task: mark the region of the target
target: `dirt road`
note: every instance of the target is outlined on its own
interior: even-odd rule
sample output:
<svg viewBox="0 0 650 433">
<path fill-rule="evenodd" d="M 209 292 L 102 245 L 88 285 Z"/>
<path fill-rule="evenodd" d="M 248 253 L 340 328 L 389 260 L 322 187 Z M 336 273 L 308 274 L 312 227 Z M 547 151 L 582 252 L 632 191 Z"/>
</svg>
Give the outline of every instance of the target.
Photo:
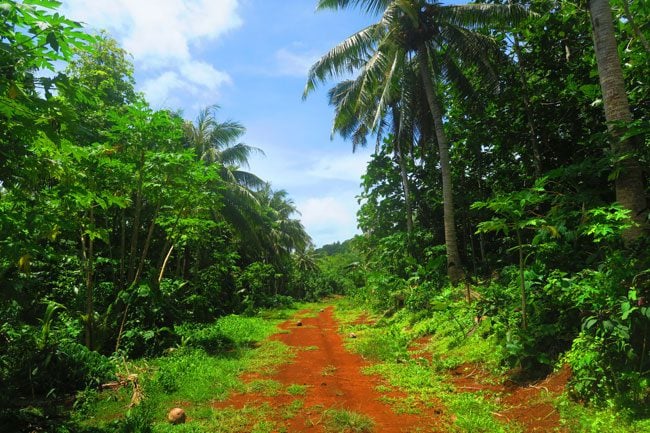
<svg viewBox="0 0 650 433">
<path fill-rule="evenodd" d="M 283 365 L 275 375 L 247 377 L 247 380 L 268 379 L 279 382 L 285 387 L 297 385 L 306 387 L 303 395 L 298 397 L 285 393 L 269 396 L 258 393 L 246 393 L 233 395 L 219 407 L 232 406 L 237 408 L 268 404 L 275 409 L 274 421 L 281 427 L 278 431 L 295 432 L 326 432 L 325 423 L 328 412 L 333 409 L 350 411 L 364 415 L 374 422 L 373 432 L 392 433 L 445 432 L 442 411 L 438 408 L 429 408 L 417 414 L 395 413 L 389 404 L 382 402 L 387 397 L 401 397 L 400 395 L 378 392 L 376 387 L 383 384 L 378 377 L 363 375 L 362 370 L 367 364 L 361 357 L 346 351 L 333 314 L 333 307 L 327 307 L 315 317 L 300 319 L 300 327 L 297 319 L 284 322 L 279 328 L 287 332 L 277 334 L 271 337 L 297 349 L 298 355 L 293 363 Z M 297 399 L 301 399 L 300 408 L 287 417 L 287 410 Z"/>
</svg>

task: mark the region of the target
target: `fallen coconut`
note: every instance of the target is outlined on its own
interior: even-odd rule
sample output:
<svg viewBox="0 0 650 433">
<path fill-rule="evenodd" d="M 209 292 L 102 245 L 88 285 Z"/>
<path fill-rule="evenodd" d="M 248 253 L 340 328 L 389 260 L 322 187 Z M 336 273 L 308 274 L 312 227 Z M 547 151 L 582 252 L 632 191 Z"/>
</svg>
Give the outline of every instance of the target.
<svg viewBox="0 0 650 433">
<path fill-rule="evenodd" d="M 303 325 L 302 321 L 298 321 L 296 324 L 296 326 L 302 326 Z"/>
<path fill-rule="evenodd" d="M 169 412 L 167 416 L 168 421 L 172 424 L 176 425 L 185 423 L 186 419 L 186 415 L 184 410 L 180 408 L 174 408 L 169 411 Z"/>
</svg>

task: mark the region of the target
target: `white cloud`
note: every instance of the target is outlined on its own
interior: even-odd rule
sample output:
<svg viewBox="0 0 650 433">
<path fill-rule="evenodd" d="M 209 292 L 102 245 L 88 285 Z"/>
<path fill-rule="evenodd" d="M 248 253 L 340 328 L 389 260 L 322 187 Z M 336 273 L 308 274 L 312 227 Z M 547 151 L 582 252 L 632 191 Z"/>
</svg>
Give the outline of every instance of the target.
<svg viewBox="0 0 650 433">
<path fill-rule="evenodd" d="M 155 78 L 145 81 L 141 87 L 141 89 L 145 94 L 152 107 L 156 109 L 161 108 L 164 106 L 170 106 L 177 100 L 173 93 L 182 89 L 187 86 L 187 83 L 179 78 L 178 74 L 172 71 L 167 71 Z"/>
<path fill-rule="evenodd" d="M 275 56 L 277 63 L 277 72 L 281 75 L 300 77 L 306 77 L 311 66 L 318 60 L 319 56 L 313 53 L 299 53 L 293 52 L 286 48 L 282 48 L 275 52 Z"/>
<path fill-rule="evenodd" d="M 146 72 L 145 78 L 139 80 L 139 90 L 143 91 L 154 108 L 179 108 L 190 95 L 194 109 L 212 103 L 218 99 L 220 87 L 233 82 L 228 74 L 199 59 L 192 49 L 201 44 L 216 40 L 229 31 L 242 26 L 242 20 L 238 14 L 239 0 L 66 0 L 62 11 L 69 17 L 86 23 L 88 28 L 108 30 L 134 58 L 137 70 Z"/>
<path fill-rule="evenodd" d="M 224 84 L 231 84 L 232 80 L 228 74 L 218 70 L 208 63 L 197 61 L 183 63 L 180 69 L 181 74 L 189 81 L 195 85 L 201 87 L 205 87 L 214 92 Z"/>
<path fill-rule="evenodd" d="M 335 197 L 331 196 L 307 198 L 304 202 L 299 202 L 297 205 L 302 215 L 300 218 L 307 231 L 311 235 L 318 246 L 325 244 L 348 239 L 355 235 L 358 231 L 356 225 L 355 213 L 358 207 L 355 197 L 355 193 L 351 191 L 343 192 Z"/>
<path fill-rule="evenodd" d="M 237 12 L 239 0 L 94 0 L 67 0 L 64 5 L 64 10 L 68 16 L 84 22 L 92 28 L 109 30 L 114 36 L 122 41 L 126 50 L 132 53 L 135 58 L 146 63 L 158 64 L 163 61 L 178 60 L 187 60 L 191 58 L 190 45 L 205 39 L 214 40 L 231 30 L 241 26 L 242 21 Z"/>
<path fill-rule="evenodd" d="M 157 77 L 146 80 L 141 87 L 151 105 L 156 109 L 165 107 L 176 108 L 182 104 L 181 95 L 186 98 L 189 94 L 194 102 L 193 108 L 198 108 L 214 102 L 217 98 L 218 90 L 222 85 L 232 83 L 229 75 L 224 72 L 217 70 L 209 64 L 201 62 L 187 62 L 179 66 L 179 73 L 169 70 L 161 73 Z"/>
</svg>

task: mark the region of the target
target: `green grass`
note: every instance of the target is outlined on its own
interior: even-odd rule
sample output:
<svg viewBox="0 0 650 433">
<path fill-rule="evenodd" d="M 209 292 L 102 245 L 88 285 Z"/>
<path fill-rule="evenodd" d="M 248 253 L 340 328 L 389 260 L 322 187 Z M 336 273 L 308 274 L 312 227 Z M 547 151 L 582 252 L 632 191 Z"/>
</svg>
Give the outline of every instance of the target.
<svg viewBox="0 0 650 433">
<path fill-rule="evenodd" d="M 259 380 L 246 385 L 242 384 L 239 377 L 245 370 L 263 374 L 272 374 L 280 365 L 290 361 L 295 355 L 289 347 L 278 341 L 265 340 L 268 336 L 278 331 L 276 326 L 291 310 L 284 310 L 279 312 L 265 312 L 265 317 L 225 316 L 215 323 L 199 329 L 193 326 L 195 340 L 208 347 L 218 349 L 221 341 L 231 342 L 225 351 L 206 351 L 204 347 L 193 346 L 191 337 L 185 339 L 186 345 L 163 357 L 123 363 L 122 372 L 136 374 L 145 397 L 143 408 L 137 407 L 129 411 L 127 407 L 132 393 L 131 386 L 86 397 L 86 402 L 72 415 L 80 431 L 107 432 L 129 431 L 126 424 L 141 423 L 134 431 L 147 431 L 143 426 L 152 425 L 154 433 L 181 432 L 254 432 L 261 433 L 275 431 L 275 426 L 267 421 L 273 412 L 265 406 L 236 409 L 215 409 L 212 403 L 225 399 L 232 390 L 259 392 L 264 395 L 273 396 L 282 392 L 282 385 L 278 382 L 267 380 Z M 166 420 L 167 410 L 177 406 L 184 408 L 191 422 L 180 426 L 170 426 Z"/>
<path fill-rule="evenodd" d="M 374 424 L 373 420 L 362 414 L 346 410 L 332 409 L 328 409 L 323 412 L 323 424 L 327 433 L 368 433 L 373 432 Z"/>
<path fill-rule="evenodd" d="M 496 420 L 493 415 L 499 408 L 495 402 L 480 395 L 456 392 L 445 370 L 464 362 L 480 362 L 494 365 L 499 362 L 499 353 L 494 353 L 492 342 L 483 340 L 479 328 L 469 337 L 465 337 L 465 332 L 471 328 L 471 321 L 461 318 L 449 319 L 446 312 L 434 312 L 427 316 L 415 316 L 403 310 L 388 319 L 382 319 L 374 325 L 353 325 L 356 316 L 362 313 L 359 309 L 345 310 L 346 304 L 338 305 L 337 315 L 345 320 L 342 332 L 356 332 L 357 338 L 346 342 L 349 349 L 376 363 L 364 369 L 365 374 L 377 374 L 384 378 L 390 386 L 385 388 L 387 392 L 392 388 L 405 392 L 407 397 L 398 399 L 387 397 L 383 400 L 390 404 L 396 413 L 416 413 L 423 407 L 433 407 L 441 402 L 453 416 L 441 421 L 449 424 L 449 431 L 512 433 L 520 431 L 517 426 L 504 424 Z M 426 359 L 411 359 L 407 350 L 411 341 L 421 336 L 434 334 L 432 340 L 422 351 L 431 351 L 434 359 L 432 366 Z M 444 353 L 444 357 L 436 358 L 435 353 Z"/>
<path fill-rule="evenodd" d="M 519 426 L 512 424 L 505 424 L 496 420 L 493 414 L 498 411 L 499 407 L 493 402 L 480 395 L 473 393 L 454 393 L 445 396 L 444 401 L 448 407 L 456 416 L 454 427 L 461 432 L 486 433 L 514 433 L 523 431 Z"/>
<path fill-rule="evenodd" d="M 489 319 L 477 325 L 463 303 L 452 304 L 453 314 L 447 311 L 413 314 L 403 309 L 390 318 L 383 318 L 372 325 L 353 323 L 364 311 L 346 301 L 337 304 L 336 316 L 342 321 L 341 331 L 344 335 L 354 331 L 358 338 L 346 340 L 346 344 L 349 349 L 376 363 L 363 371 L 367 374 L 378 374 L 386 380 L 389 386 L 383 385 L 379 391 L 388 394 L 395 388 L 406 393 L 408 397 L 397 399 L 386 397 L 382 400 L 389 403 L 397 413 L 408 411 L 412 412 L 418 407 L 439 401 L 451 415 L 448 420 L 450 432 L 476 432 L 515 433 L 523 431 L 518 424 L 501 422 L 495 414 L 504 409 L 490 394 L 456 392 L 446 372 L 464 363 L 479 363 L 483 370 L 491 373 L 495 378 L 504 376 L 505 370 L 503 359 L 506 355 L 500 345 L 488 334 Z M 624 433 L 650 432 L 650 419 L 639 420 L 620 412 L 587 408 L 562 396 L 558 398 L 547 395 L 540 398 L 549 399 L 561 413 L 561 424 L 573 433 L 619 432 Z M 426 335 L 432 335 L 430 342 L 419 350 L 420 359 L 410 359 L 407 349 L 411 341 Z M 425 360 L 424 354 L 431 354 L 432 362 Z"/>
<path fill-rule="evenodd" d="M 297 399 L 286 405 L 282 409 L 282 417 L 285 419 L 290 419 L 296 416 L 299 411 L 304 407 L 304 400 Z"/>
<path fill-rule="evenodd" d="M 257 393 L 267 397 L 274 397 L 279 395 L 282 390 L 283 386 L 280 382 L 274 380 L 266 379 L 261 379 L 259 380 L 255 380 L 251 382 L 246 384 L 245 388 L 247 393 Z"/>
<path fill-rule="evenodd" d="M 566 396 L 562 396 L 556 400 L 556 406 L 560 412 L 563 425 L 568 428 L 571 433 L 598 433 L 602 432 L 621 433 L 635 433 L 650 432 L 650 418 L 646 419 L 632 419 L 625 413 L 615 412 L 609 409 L 599 409 L 589 408 L 571 401 Z"/>
<path fill-rule="evenodd" d="M 306 395 L 307 391 L 307 386 L 305 385 L 293 384 L 287 387 L 286 391 L 289 395 L 296 396 L 302 396 Z"/>
</svg>

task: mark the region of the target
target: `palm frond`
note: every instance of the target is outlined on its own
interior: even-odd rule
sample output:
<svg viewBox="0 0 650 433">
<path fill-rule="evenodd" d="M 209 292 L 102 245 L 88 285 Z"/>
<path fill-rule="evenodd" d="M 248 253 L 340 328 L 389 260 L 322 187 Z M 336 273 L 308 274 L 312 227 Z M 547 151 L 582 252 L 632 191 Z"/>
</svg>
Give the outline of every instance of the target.
<svg viewBox="0 0 650 433">
<path fill-rule="evenodd" d="M 262 179 L 255 175 L 249 172 L 240 170 L 232 170 L 232 175 L 237 184 L 246 188 L 250 190 L 259 190 L 266 183 Z"/>
<path fill-rule="evenodd" d="M 353 73 L 363 65 L 372 52 L 376 43 L 379 34 L 383 30 L 377 24 L 373 24 L 358 32 L 348 38 L 333 48 L 316 62 L 310 69 L 307 82 L 303 94 L 303 99 L 316 88 L 318 84 L 334 77 L 341 76 L 347 73 Z"/>
<path fill-rule="evenodd" d="M 374 14 L 378 14 L 385 10 L 392 2 L 394 0 L 319 0 L 317 7 L 317 10 L 331 9 L 336 10 L 350 8 L 358 8 L 365 11 L 367 13 Z"/>
<path fill-rule="evenodd" d="M 248 160 L 251 155 L 254 154 L 264 155 L 264 153 L 261 149 L 241 143 L 237 143 L 237 144 L 224 148 L 220 152 L 220 156 L 219 161 L 225 165 L 233 165 L 243 167 L 249 167 Z"/>
<path fill-rule="evenodd" d="M 510 26 L 515 25 L 532 15 L 524 6 L 517 4 L 480 4 L 446 5 L 438 5 L 429 5 L 425 10 L 426 15 L 437 15 L 437 19 L 446 21 L 451 24 L 460 26 L 470 29 L 474 29 L 499 26 Z"/>
</svg>

